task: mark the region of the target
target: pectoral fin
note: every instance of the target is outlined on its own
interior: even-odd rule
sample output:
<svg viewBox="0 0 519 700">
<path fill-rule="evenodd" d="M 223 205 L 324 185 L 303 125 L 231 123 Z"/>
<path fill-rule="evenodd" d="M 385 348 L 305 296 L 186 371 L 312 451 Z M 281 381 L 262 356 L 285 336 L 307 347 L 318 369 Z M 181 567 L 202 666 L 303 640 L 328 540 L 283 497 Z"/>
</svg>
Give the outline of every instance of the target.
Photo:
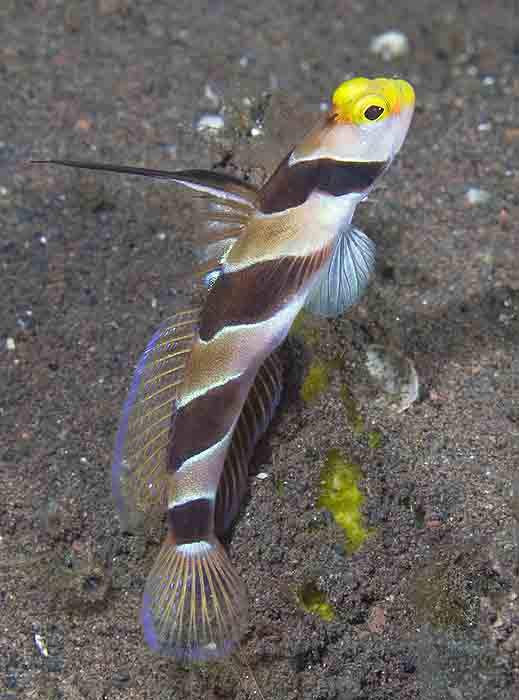
<svg viewBox="0 0 519 700">
<path fill-rule="evenodd" d="M 338 316 L 358 301 L 366 289 L 375 266 L 375 244 L 360 230 L 350 225 L 340 235 L 328 262 L 306 300 L 305 308 L 312 313 L 329 317 Z"/>
</svg>

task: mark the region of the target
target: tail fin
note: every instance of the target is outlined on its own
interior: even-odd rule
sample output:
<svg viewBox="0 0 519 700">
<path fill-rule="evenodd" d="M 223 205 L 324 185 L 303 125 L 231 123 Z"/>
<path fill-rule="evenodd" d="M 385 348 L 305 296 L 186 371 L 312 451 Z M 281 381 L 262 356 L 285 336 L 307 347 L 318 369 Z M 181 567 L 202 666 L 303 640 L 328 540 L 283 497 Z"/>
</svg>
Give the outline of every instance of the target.
<svg viewBox="0 0 519 700">
<path fill-rule="evenodd" d="M 145 640 L 153 650 L 163 655 L 176 657 L 180 661 L 205 661 L 214 660 L 232 653 L 240 638 L 246 624 L 247 608 L 245 589 L 220 542 L 214 538 L 193 543 L 176 545 L 169 536 L 162 547 L 145 586 L 142 616 Z"/>
</svg>

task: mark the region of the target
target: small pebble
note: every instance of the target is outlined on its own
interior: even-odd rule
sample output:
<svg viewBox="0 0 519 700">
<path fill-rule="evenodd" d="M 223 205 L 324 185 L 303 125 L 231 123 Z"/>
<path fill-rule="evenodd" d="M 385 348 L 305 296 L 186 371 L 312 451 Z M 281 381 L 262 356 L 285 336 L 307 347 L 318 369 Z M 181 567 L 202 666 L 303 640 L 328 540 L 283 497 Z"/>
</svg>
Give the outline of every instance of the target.
<svg viewBox="0 0 519 700">
<path fill-rule="evenodd" d="M 267 478 L 268 478 L 269 474 L 265 472 L 259 472 L 256 476 L 257 479 L 264 480 Z"/>
<path fill-rule="evenodd" d="M 75 127 L 76 129 L 84 131 L 88 131 L 91 127 L 92 125 L 91 121 L 85 118 L 81 118 L 76 122 Z"/>
<path fill-rule="evenodd" d="M 492 86 L 494 85 L 496 81 L 495 77 L 491 76 L 487 76 L 483 78 L 482 82 L 484 86 Z"/>
<path fill-rule="evenodd" d="M 2 186 L 0 188 L 0 195 L 2 196 L 6 196 L 9 194 L 9 190 L 6 187 Z"/>
<path fill-rule="evenodd" d="M 208 130 L 206 129 L 215 130 L 219 130 L 223 129 L 224 125 L 224 120 L 222 116 L 217 114 L 203 114 L 199 119 L 196 124 L 196 129 L 199 131 Z"/>
<path fill-rule="evenodd" d="M 504 130 L 504 134 L 506 143 L 511 143 L 515 141 L 519 140 L 519 128 L 514 127 L 516 128 L 508 128 Z"/>
<path fill-rule="evenodd" d="M 34 327 L 34 321 L 32 311 L 31 309 L 25 311 L 23 315 L 17 318 L 16 323 L 18 327 L 25 331 L 30 329 Z"/>
<path fill-rule="evenodd" d="M 510 215 L 508 209 L 505 207 L 503 207 L 500 212 L 498 218 L 499 223 L 502 229 L 507 229 L 510 223 Z"/>
<path fill-rule="evenodd" d="M 80 7 L 78 3 L 74 0 L 69 0 L 65 8 L 64 15 L 64 20 L 65 28 L 70 32 L 78 32 L 81 27 L 81 20 L 82 20 Z"/>
<path fill-rule="evenodd" d="M 469 205 L 474 206 L 481 205 L 485 204 L 489 202 L 491 198 L 491 194 L 487 191 L 483 189 L 477 188 L 469 188 L 466 193 L 465 197 Z"/>
<path fill-rule="evenodd" d="M 367 347 L 366 354 L 366 367 L 370 376 L 380 388 L 380 396 L 376 401 L 397 413 L 405 412 L 418 398 L 420 386 L 418 376 L 413 363 L 399 351 L 374 344 Z"/>
<path fill-rule="evenodd" d="M 106 16 L 114 14 L 118 12 L 122 9 L 122 4 L 121 0 L 98 0 L 98 11 L 101 16 Z"/>
<path fill-rule="evenodd" d="M 489 122 L 483 122 L 485 123 L 480 123 L 477 128 L 479 132 L 487 132 L 492 130 L 492 124 Z"/>
<path fill-rule="evenodd" d="M 121 671 L 115 673 L 113 677 L 113 685 L 118 688 L 124 688 L 128 683 L 130 679 L 130 674 L 126 671 Z"/>
<path fill-rule="evenodd" d="M 379 606 L 374 606 L 371 610 L 369 615 L 368 622 L 368 627 L 369 631 L 376 634 L 380 634 L 383 632 L 386 620 L 385 615 L 385 609 Z"/>
<path fill-rule="evenodd" d="M 371 52 L 382 57 L 383 60 L 388 61 L 406 55 L 409 51 L 409 42 L 405 34 L 396 30 L 392 30 L 383 33 L 373 38 L 370 44 L 370 48 Z"/>
<path fill-rule="evenodd" d="M 6 349 L 9 351 L 14 351 L 16 347 L 15 341 L 14 338 L 10 337 L 7 337 L 6 342 Z"/>
<path fill-rule="evenodd" d="M 220 101 L 218 95 L 217 95 L 209 84 L 206 84 L 204 90 L 204 95 L 205 97 L 214 107 L 218 107 Z"/>
</svg>

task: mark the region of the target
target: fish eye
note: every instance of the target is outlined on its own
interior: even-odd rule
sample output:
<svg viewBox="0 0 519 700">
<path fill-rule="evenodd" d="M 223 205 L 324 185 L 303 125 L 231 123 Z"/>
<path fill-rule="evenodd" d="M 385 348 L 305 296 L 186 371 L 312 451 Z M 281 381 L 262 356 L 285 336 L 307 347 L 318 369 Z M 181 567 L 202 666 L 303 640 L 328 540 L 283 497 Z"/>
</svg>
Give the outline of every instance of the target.
<svg viewBox="0 0 519 700">
<path fill-rule="evenodd" d="M 370 121 L 374 121 L 378 119 L 384 112 L 384 108 L 378 105 L 370 105 L 364 112 L 364 117 Z"/>
</svg>

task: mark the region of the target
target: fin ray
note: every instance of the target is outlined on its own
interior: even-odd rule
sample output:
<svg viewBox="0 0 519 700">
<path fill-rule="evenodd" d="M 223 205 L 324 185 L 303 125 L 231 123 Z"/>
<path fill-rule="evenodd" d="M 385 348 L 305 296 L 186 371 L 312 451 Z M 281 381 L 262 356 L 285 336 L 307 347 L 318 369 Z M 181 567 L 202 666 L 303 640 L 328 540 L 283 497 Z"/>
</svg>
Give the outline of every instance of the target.
<svg viewBox="0 0 519 700">
<path fill-rule="evenodd" d="M 173 657 L 184 662 L 214 660 L 230 653 L 238 643 L 246 621 L 247 607 L 245 590 L 220 542 L 216 538 L 177 546 L 170 535 L 163 544 L 147 581 L 144 594 L 142 617 L 145 637 L 149 646 L 160 654 Z"/>
<path fill-rule="evenodd" d="M 260 368 L 242 410 L 235 429 L 218 488 L 215 511 L 215 526 L 217 534 L 223 534 L 229 528 L 236 516 L 249 485 L 248 474 L 249 463 L 257 443 L 268 428 L 281 397 L 282 391 L 282 367 L 277 352 L 268 357 Z"/>
<path fill-rule="evenodd" d="M 199 309 L 194 309 L 187 312 L 180 312 L 162 323 L 149 342 L 137 365 L 127 399 L 124 406 L 117 434 L 112 465 L 112 489 L 117 506 L 126 526 L 135 511 L 146 511 L 155 504 L 166 502 L 167 453 L 170 433 L 173 425 L 178 388 L 182 382 L 186 360 L 190 352 L 198 323 Z"/>
<path fill-rule="evenodd" d="M 202 287 L 210 287 L 218 277 L 223 256 L 241 236 L 246 229 L 248 220 L 257 210 L 258 191 L 254 186 L 227 174 L 209 170 L 188 170 L 170 171 L 130 166 L 74 160 L 50 159 L 52 160 L 32 160 L 36 164 L 52 164 L 75 168 L 135 175 L 170 181 L 187 188 L 206 206 L 199 216 L 198 231 L 195 242 L 201 249 L 199 256 L 200 264 L 192 274 L 178 276 L 177 282 L 194 281 L 202 280 Z"/>
</svg>

